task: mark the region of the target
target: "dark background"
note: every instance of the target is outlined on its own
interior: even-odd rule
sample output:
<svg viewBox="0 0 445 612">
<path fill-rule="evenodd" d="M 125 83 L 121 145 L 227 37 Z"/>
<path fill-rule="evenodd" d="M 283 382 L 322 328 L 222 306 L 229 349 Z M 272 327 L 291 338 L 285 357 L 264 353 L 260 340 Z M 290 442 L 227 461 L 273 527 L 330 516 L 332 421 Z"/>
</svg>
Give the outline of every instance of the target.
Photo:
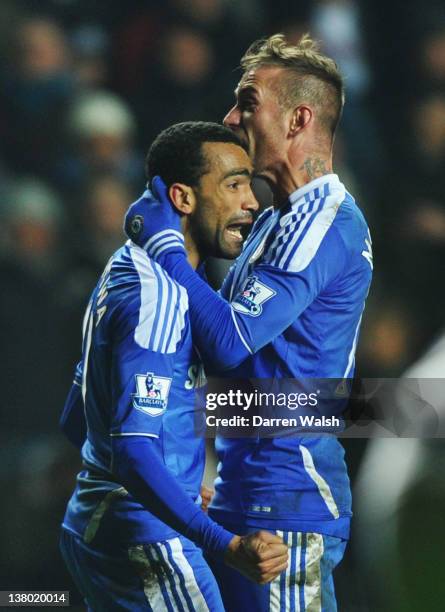
<svg viewBox="0 0 445 612">
<path fill-rule="evenodd" d="M 444 323 L 445 187 L 445 7 L 443 2 L 325 0 L 321 1 L 247 0 L 2 0 L 0 6 L 0 334 L 2 345 L 0 431 L 0 589 L 72 589 L 72 601 L 80 603 L 57 550 L 58 527 L 79 466 L 78 455 L 58 432 L 57 422 L 80 350 L 81 317 L 90 293 L 109 255 L 123 242 L 122 219 L 128 204 L 144 189 L 143 160 L 151 140 L 162 129 L 179 120 L 221 120 L 233 102 L 233 90 L 239 78 L 238 60 L 253 39 L 281 31 L 294 41 L 306 30 L 322 42 L 325 51 L 336 59 L 346 76 L 347 104 L 336 144 L 335 169 L 365 211 L 373 236 L 375 275 L 362 328 L 357 364 L 361 376 L 398 377 L 419 358 L 440 333 Z M 355 536 L 338 574 L 340 609 L 346 612 L 376 610 L 445 610 L 442 551 L 445 540 L 443 518 L 445 493 L 440 468 L 444 456 L 442 443 L 399 440 L 345 442 L 353 482 L 357 483 Z M 214 264 L 214 277 L 221 273 L 221 265 Z M 268 199 L 263 188 L 258 197 Z"/>
</svg>

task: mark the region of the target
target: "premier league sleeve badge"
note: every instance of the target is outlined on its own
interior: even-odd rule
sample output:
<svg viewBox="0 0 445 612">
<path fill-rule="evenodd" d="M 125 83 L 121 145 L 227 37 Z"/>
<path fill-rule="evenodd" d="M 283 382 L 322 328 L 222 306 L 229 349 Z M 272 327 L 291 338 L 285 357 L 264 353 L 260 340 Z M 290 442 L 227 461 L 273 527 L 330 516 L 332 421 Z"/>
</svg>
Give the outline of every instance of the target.
<svg viewBox="0 0 445 612">
<path fill-rule="evenodd" d="M 136 392 L 133 396 L 133 407 L 153 417 L 161 416 L 166 409 L 172 378 L 157 376 L 152 372 L 148 372 L 145 374 L 136 374 Z"/>
<path fill-rule="evenodd" d="M 232 303 L 232 307 L 237 311 L 241 313 L 256 317 L 260 315 L 263 309 L 262 304 L 268 300 L 276 294 L 276 292 L 258 280 L 257 276 L 249 276 L 246 280 L 243 287 Z"/>
</svg>

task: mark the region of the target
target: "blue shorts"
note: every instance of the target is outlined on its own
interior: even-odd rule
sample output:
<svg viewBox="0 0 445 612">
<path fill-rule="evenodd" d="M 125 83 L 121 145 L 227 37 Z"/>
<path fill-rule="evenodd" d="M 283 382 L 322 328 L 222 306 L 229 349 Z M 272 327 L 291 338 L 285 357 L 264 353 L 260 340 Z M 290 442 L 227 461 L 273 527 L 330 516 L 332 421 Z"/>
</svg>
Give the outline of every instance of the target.
<svg viewBox="0 0 445 612">
<path fill-rule="evenodd" d="M 95 612 L 151 611 L 156 612 L 225 612 L 215 579 L 202 555 L 202 551 L 190 541 L 181 536 L 163 542 L 146 544 L 129 545 L 128 549 L 112 555 L 101 552 L 84 543 L 81 538 L 66 529 L 62 529 L 60 546 L 63 557 L 77 587 L 85 599 L 90 611 Z"/>
<path fill-rule="evenodd" d="M 343 557 L 347 542 L 339 538 L 313 533 L 276 531 L 288 546 L 289 561 L 287 570 L 267 585 L 258 585 L 250 581 L 220 561 L 208 560 L 219 585 L 225 609 L 230 612 L 333 612 L 337 610 L 332 572 Z M 231 529 L 236 533 L 244 532 L 231 525 Z M 249 529 L 249 533 L 258 529 Z"/>
</svg>

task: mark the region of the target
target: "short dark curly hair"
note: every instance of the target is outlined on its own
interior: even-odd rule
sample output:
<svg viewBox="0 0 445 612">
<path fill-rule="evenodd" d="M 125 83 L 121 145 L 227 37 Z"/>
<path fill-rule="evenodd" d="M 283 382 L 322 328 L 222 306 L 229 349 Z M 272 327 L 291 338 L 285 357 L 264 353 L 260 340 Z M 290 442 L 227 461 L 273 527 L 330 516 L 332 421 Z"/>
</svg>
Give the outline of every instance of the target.
<svg viewBox="0 0 445 612">
<path fill-rule="evenodd" d="M 192 187 L 197 187 L 202 176 L 209 171 L 208 163 L 202 149 L 202 145 L 207 142 L 213 142 L 232 143 L 241 147 L 247 151 L 246 147 L 234 132 L 222 125 L 210 122 L 182 122 L 171 126 L 161 132 L 153 142 L 147 154 L 145 167 L 148 180 L 151 181 L 154 176 L 159 175 L 168 187 L 175 182 L 183 183 Z"/>
</svg>

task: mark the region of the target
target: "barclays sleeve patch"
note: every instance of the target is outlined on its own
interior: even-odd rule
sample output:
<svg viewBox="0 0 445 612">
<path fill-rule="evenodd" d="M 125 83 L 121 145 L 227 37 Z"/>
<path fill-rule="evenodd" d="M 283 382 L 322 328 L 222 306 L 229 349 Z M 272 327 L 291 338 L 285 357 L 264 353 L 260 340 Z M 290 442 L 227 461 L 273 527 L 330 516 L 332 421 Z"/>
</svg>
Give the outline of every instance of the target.
<svg viewBox="0 0 445 612">
<path fill-rule="evenodd" d="M 277 294 L 274 290 L 258 280 L 258 277 L 254 276 L 250 276 L 246 280 L 242 288 L 232 303 L 233 309 L 243 314 L 244 314 L 256 317 L 262 313 L 264 303 Z"/>
<path fill-rule="evenodd" d="M 167 406 L 168 397 L 171 385 L 172 379 L 167 377 L 157 376 L 152 372 L 148 372 L 145 374 L 136 374 L 136 392 L 133 396 L 133 407 L 153 417 L 161 416 L 165 411 Z"/>
</svg>

